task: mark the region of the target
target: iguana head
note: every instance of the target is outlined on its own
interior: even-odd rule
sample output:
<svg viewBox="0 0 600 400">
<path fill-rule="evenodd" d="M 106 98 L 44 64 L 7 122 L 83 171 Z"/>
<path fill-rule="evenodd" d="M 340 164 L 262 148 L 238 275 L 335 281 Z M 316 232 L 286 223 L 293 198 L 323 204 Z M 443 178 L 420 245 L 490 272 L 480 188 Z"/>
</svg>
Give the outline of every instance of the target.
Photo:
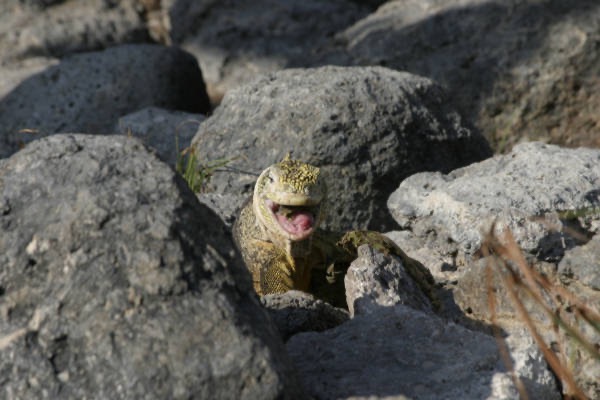
<svg viewBox="0 0 600 400">
<path fill-rule="evenodd" d="M 321 205 L 325 195 L 325 187 L 321 177 L 319 168 L 302 162 L 290 159 L 289 154 L 280 162 L 269 167 L 261 173 L 255 186 L 253 201 L 254 210 L 259 222 L 268 232 L 269 236 L 288 241 L 300 241 L 309 237 L 320 223 L 322 210 Z"/>
</svg>

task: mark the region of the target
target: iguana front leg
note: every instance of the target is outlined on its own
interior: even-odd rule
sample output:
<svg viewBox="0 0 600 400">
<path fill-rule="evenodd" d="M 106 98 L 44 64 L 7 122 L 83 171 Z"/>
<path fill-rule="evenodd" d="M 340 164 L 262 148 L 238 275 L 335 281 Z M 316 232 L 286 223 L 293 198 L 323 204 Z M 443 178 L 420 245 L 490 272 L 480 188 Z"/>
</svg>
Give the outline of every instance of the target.
<svg viewBox="0 0 600 400">
<path fill-rule="evenodd" d="M 406 255 L 392 240 L 380 233 L 375 231 L 349 231 L 342 235 L 340 239 L 335 244 L 346 252 L 355 256 L 357 253 L 357 249 L 362 245 L 367 244 L 379 251 L 387 255 L 394 254 L 404 259 Z"/>
</svg>

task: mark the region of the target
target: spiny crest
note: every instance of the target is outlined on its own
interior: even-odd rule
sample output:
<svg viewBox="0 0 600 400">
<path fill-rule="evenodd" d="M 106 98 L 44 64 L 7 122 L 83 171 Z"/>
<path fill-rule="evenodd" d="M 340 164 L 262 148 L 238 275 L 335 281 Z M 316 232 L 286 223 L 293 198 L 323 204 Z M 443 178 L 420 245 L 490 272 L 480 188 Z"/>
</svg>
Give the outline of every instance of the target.
<svg viewBox="0 0 600 400">
<path fill-rule="evenodd" d="M 307 186 L 315 184 L 317 182 L 320 172 L 319 168 L 290 158 L 289 152 L 278 165 L 281 175 L 281 179 L 282 183 L 288 184 L 295 190 L 299 192 L 303 191 Z"/>
</svg>

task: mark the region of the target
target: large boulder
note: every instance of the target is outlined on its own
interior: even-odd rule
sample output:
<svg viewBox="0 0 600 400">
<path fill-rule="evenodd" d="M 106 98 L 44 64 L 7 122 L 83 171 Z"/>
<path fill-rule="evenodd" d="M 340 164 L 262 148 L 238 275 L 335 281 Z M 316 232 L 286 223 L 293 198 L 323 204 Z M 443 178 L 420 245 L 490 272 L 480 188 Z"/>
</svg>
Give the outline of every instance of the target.
<svg viewBox="0 0 600 400">
<path fill-rule="evenodd" d="M 355 316 L 351 321 L 328 331 L 296 334 L 287 343 L 287 348 L 299 371 L 302 380 L 312 396 L 322 399 L 359 398 L 379 399 L 475 399 L 516 400 L 520 398 L 508 372 L 503 366 L 494 338 L 479 332 L 472 331 L 428 313 L 420 312 L 403 305 L 398 305 L 391 307 L 382 307 L 367 314 Z M 518 361 L 515 374 L 523 380 L 531 399 L 559 399 L 560 395 L 556 388 L 554 380 L 535 346 L 531 346 L 526 349 L 514 347 L 513 355 Z"/>
<path fill-rule="evenodd" d="M 199 203 L 180 177 L 135 139 L 122 136 L 56 135 L 35 142 L 0 163 L 0 352 L 1 397 L 7 399 L 87 399 L 291 398 L 301 398 L 280 339 L 252 291 L 250 278 L 217 216 Z"/>
<path fill-rule="evenodd" d="M 486 234 L 495 223 L 496 230 L 510 229 L 520 247 L 539 260 L 558 261 L 564 254 L 565 249 L 575 246 L 578 236 L 563 228 L 576 227 L 583 233 L 594 234 L 600 227 L 600 219 L 597 208 L 600 203 L 600 150 L 582 148 L 573 150 L 540 143 L 527 143 L 516 146 L 510 154 L 502 155 L 455 170 L 448 174 L 425 172 L 414 175 L 403 181 L 395 192 L 389 197 L 388 205 L 392 214 L 401 227 L 409 229 L 419 237 L 435 243 L 449 254 L 453 252 L 476 254 L 479 250 Z"/>
<path fill-rule="evenodd" d="M 385 205 L 387 198 L 402 180 L 416 172 L 426 170 L 448 171 L 491 156 L 491 151 L 486 141 L 461 118 L 451 105 L 451 97 L 440 87 L 428 79 L 379 67 L 366 68 L 324 67 L 313 69 L 292 69 L 266 75 L 249 84 L 229 92 L 211 117 L 205 119 L 193 141 L 199 157 L 203 159 L 231 159 L 228 170 L 214 174 L 212 184 L 216 193 L 250 193 L 257 175 L 270 164 L 278 162 L 291 150 L 293 157 L 321 167 L 329 186 L 327 225 L 337 229 L 368 227 L 380 230 L 394 226 Z"/>
<path fill-rule="evenodd" d="M 64 58 L 58 65 L 52 66 L 22 82 L 0 101 L 0 157 L 5 157 L 13 153 L 24 143 L 41 136 L 63 131 L 78 131 L 95 134 L 111 134 L 119 117 L 145 107 L 152 106 L 204 114 L 210 109 L 201 73 L 194 58 L 181 50 L 155 45 L 125 45 L 98 52 L 84 53 Z"/>
<path fill-rule="evenodd" d="M 562 317 L 564 322 L 580 331 L 585 339 L 593 343 L 600 343 L 600 334 L 577 314 L 578 305 L 570 297 L 550 295 L 551 291 L 563 290 L 569 292 L 593 310 L 600 310 L 597 270 L 600 254 L 597 246 L 600 224 L 600 150 L 583 148 L 570 149 L 539 143 L 528 143 L 515 146 L 511 152 L 453 171 L 446 175 L 438 173 L 418 173 L 404 180 L 390 198 L 388 204 L 393 215 L 402 227 L 411 231 L 411 235 L 403 239 L 420 243 L 424 251 L 408 251 L 410 255 L 429 265 L 436 256 L 447 261 L 446 270 L 438 267 L 434 276 L 454 293 L 453 299 L 463 312 L 476 320 L 490 322 L 494 318 L 501 326 L 510 331 L 516 326 L 524 326 L 524 318 L 519 314 L 502 275 L 506 273 L 494 257 L 479 258 L 486 253 L 482 247 L 496 246 L 487 234 L 492 232 L 501 244 L 522 253 L 532 270 L 542 274 L 548 282 L 535 288 L 544 288 L 547 298 L 557 299 L 545 305 L 556 316 L 549 316 L 537 300 L 526 294 L 522 286 L 512 285 L 525 307 L 528 318 L 537 325 L 545 342 L 554 344 L 563 356 L 563 365 L 572 372 L 578 385 L 591 398 L 600 398 L 600 389 L 597 382 L 598 362 L 592 352 L 584 350 L 568 331 L 549 329 L 557 315 Z M 512 233 L 518 248 L 502 237 L 508 230 Z M 494 295 L 495 310 L 493 314 L 489 306 L 489 288 Z M 508 266 L 516 267 L 517 259 L 513 257 Z M 488 266 L 492 268 L 489 281 L 487 273 Z"/>
<path fill-rule="evenodd" d="M 600 107 L 600 81 L 597 76 L 600 65 L 600 51 L 597 45 L 597 33 L 600 29 L 600 4 L 597 0 L 550 1 L 525 0 L 492 1 L 482 0 L 397 0 L 386 3 L 375 12 L 336 35 L 339 51 L 350 65 L 383 65 L 429 77 L 447 86 L 460 110 L 475 119 L 476 124 L 497 149 L 505 150 L 521 139 L 543 139 L 562 144 L 600 146 L 597 111 Z"/>
</svg>

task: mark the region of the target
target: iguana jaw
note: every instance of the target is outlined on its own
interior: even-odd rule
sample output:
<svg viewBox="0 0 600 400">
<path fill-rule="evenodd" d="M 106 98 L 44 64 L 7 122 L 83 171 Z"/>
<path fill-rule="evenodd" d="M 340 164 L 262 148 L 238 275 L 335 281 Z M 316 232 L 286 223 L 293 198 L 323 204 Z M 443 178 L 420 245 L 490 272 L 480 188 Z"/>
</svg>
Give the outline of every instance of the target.
<svg viewBox="0 0 600 400">
<path fill-rule="evenodd" d="M 319 200 L 297 194 L 283 193 L 276 195 L 272 193 L 267 193 L 260 199 L 264 204 L 263 215 L 267 214 L 266 222 L 271 230 L 275 230 L 278 235 L 292 241 L 299 241 L 308 238 L 314 231 L 318 222 L 320 211 L 320 205 Z"/>
</svg>

